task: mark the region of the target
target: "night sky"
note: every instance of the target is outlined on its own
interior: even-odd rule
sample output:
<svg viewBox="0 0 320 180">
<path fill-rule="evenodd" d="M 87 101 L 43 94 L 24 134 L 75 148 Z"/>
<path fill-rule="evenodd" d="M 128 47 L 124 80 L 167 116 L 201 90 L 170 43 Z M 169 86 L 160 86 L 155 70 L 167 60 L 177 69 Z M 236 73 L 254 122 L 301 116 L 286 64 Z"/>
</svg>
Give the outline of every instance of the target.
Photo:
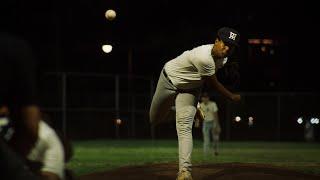
<svg viewBox="0 0 320 180">
<path fill-rule="evenodd" d="M 318 59 L 318 42 L 317 11 L 313 10 L 312 5 L 304 2 L 286 4 L 275 1 L 268 1 L 252 3 L 236 1 L 171 1 L 167 0 L 157 1 L 122 1 L 100 0 L 90 1 L 86 0 L 58 1 L 12 1 L 7 0 L 1 8 L 2 27 L 3 31 L 10 31 L 22 37 L 30 42 L 38 61 L 39 73 L 52 72 L 88 72 L 112 74 L 128 74 L 128 52 L 132 51 L 132 74 L 156 78 L 165 62 L 179 55 L 184 51 L 203 44 L 214 43 L 216 29 L 225 26 L 229 26 L 238 30 L 241 34 L 241 47 L 230 61 L 238 63 L 241 80 L 238 89 L 242 91 L 319 91 L 319 84 L 317 63 Z M 272 39 L 276 42 L 273 56 L 261 57 L 258 51 L 250 56 L 249 51 L 248 38 Z M 117 19 L 111 22 L 105 19 L 104 14 L 107 9 L 114 9 L 117 13 Z M 113 51 L 109 54 L 103 53 L 101 49 L 102 44 L 113 44 Z M 221 81 L 232 83 L 232 79 L 230 79 L 220 72 Z"/>
</svg>

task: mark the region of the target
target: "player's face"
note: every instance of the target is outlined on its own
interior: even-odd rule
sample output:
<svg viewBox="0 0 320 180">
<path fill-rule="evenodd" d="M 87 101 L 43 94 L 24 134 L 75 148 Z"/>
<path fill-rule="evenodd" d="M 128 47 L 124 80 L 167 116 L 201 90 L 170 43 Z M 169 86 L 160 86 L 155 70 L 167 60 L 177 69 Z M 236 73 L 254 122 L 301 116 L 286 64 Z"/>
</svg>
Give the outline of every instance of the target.
<svg viewBox="0 0 320 180">
<path fill-rule="evenodd" d="M 227 57 L 228 53 L 229 53 L 230 47 L 227 45 L 221 40 L 217 38 L 216 39 L 214 45 L 212 49 L 212 54 L 214 58 L 223 58 Z"/>
<path fill-rule="evenodd" d="M 201 98 L 202 102 L 206 103 L 209 102 L 209 97 L 203 97 Z"/>
</svg>

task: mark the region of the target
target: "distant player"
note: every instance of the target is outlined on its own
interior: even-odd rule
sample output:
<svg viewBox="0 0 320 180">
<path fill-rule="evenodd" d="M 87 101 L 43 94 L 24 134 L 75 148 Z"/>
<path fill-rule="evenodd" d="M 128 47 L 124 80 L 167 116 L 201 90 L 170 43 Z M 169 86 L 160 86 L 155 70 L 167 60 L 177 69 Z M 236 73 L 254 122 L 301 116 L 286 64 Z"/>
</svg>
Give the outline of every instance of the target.
<svg viewBox="0 0 320 180">
<path fill-rule="evenodd" d="M 200 109 L 203 113 L 204 115 L 204 119 L 202 123 L 203 124 L 202 128 L 203 138 L 203 149 L 205 154 L 209 154 L 211 147 L 211 139 L 213 140 L 214 154 L 218 156 L 218 143 L 220 138 L 219 138 L 221 130 L 218 113 L 218 108 L 217 104 L 213 101 L 211 101 L 209 96 L 208 93 L 203 93 L 201 98 Z"/>
<path fill-rule="evenodd" d="M 150 120 L 153 125 L 163 122 L 167 119 L 167 116 L 171 110 L 171 107 L 175 105 L 176 111 L 176 124 L 179 146 L 179 171 L 177 179 L 180 180 L 192 180 L 191 171 L 191 155 L 193 147 L 192 130 L 193 122 L 197 109 L 196 107 L 202 86 L 206 82 L 217 91 L 229 99 L 235 101 L 240 101 L 241 98 L 239 94 L 233 94 L 228 90 L 217 80 L 216 71 L 226 63 L 228 57 L 238 45 L 240 36 L 236 30 L 224 27 L 218 30 L 217 36 L 214 44 L 203 45 L 187 51 L 174 59 L 166 63 L 160 75 L 156 90 L 151 104 L 150 113 Z"/>
<path fill-rule="evenodd" d="M 311 142 L 314 141 L 314 129 L 313 124 L 311 124 L 309 120 L 307 120 L 304 127 L 304 133 L 305 139 L 307 142 Z"/>
</svg>

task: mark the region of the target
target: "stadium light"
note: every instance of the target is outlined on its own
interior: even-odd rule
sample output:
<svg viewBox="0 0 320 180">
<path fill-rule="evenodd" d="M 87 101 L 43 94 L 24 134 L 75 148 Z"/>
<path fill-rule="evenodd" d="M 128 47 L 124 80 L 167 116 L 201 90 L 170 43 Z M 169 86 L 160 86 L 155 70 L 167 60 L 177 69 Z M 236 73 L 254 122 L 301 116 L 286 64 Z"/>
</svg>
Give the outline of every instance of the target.
<svg viewBox="0 0 320 180">
<path fill-rule="evenodd" d="M 311 118 L 310 122 L 312 123 L 310 124 L 319 124 L 319 118 Z"/>
<path fill-rule="evenodd" d="M 314 124 L 314 118 L 311 118 L 310 120 L 311 124 Z"/>
<path fill-rule="evenodd" d="M 121 125 L 122 124 L 122 120 L 120 119 L 116 119 L 116 125 Z"/>
<path fill-rule="evenodd" d="M 261 43 L 261 40 L 259 39 L 248 39 L 248 43 L 251 44 L 252 44 L 256 45 Z"/>
<path fill-rule="evenodd" d="M 262 42 L 263 44 L 268 45 L 272 45 L 273 44 L 273 40 L 271 39 L 263 39 Z"/>
<path fill-rule="evenodd" d="M 240 116 L 236 116 L 235 119 L 236 122 L 240 122 L 241 121 L 241 117 Z"/>
<path fill-rule="evenodd" d="M 248 125 L 251 126 L 253 125 L 253 120 L 255 119 L 251 116 L 248 118 L 249 122 L 248 120 Z"/>
<path fill-rule="evenodd" d="M 112 45 L 103 45 L 102 48 L 103 52 L 106 53 L 110 53 L 112 50 L 113 49 Z"/>
<path fill-rule="evenodd" d="M 302 116 L 301 118 L 300 116 L 297 120 L 298 124 L 302 124 L 303 122 Z"/>
</svg>

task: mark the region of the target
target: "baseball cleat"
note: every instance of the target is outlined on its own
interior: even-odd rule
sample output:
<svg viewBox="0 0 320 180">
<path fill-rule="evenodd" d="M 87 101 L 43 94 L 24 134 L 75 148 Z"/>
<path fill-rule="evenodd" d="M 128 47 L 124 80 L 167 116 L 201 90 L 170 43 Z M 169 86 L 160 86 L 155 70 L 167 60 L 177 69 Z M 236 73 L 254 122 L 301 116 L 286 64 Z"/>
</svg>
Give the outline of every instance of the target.
<svg viewBox="0 0 320 180">
<path fill-rule="evenodd" d="M 193 179 L 190 172 L 188 171 L 180 171 L 178 174 L 178 176 L 176 180 L 193 180 Z"/>
</svg>

